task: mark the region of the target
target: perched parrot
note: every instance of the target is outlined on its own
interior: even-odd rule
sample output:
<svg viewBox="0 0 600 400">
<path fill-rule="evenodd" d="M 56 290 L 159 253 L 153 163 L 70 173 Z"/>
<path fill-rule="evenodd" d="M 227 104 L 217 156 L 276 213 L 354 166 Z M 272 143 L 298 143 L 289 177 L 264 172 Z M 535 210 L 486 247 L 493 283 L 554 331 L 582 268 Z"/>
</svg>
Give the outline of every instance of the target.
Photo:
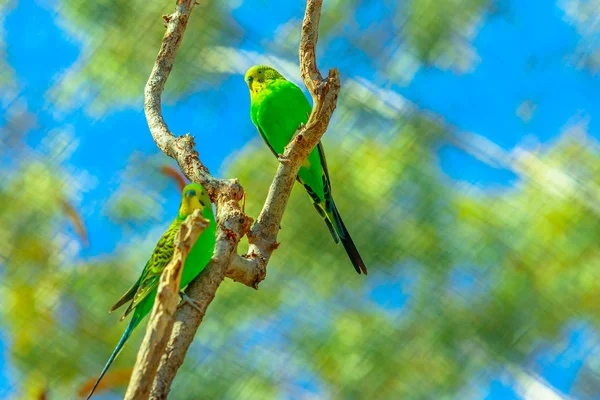
<svg viewBox="0 0 600 400">
<path fill-rule="evenodd" d="M 160 276 L 167 265 L 173 257 L 174 249 L 174 238 L 187 216 L 197 209 L 201 209 L 203 217 L 209 220 L 210 224 L 199 237 L 187 257 L 181 274 L 180 289 L 185 288 L 207 265 L 213 254 L 216 238 L 216 226 L 211 204 L 208 194 L 200 184 L 192 183 L 184 187 L 178 215 L 159 240 L 139 279 L 111 308 L 110 312 L 114 311 L 125 304 L 130 303 L 121 319 L 122 320 L 133 310 L 133 316 L 120 340 L 105 366 L 87 398 L 89 400 L 103 377 L 114 360 L 118 355 L 131 335 L 133 331 L 147 314 L 151 312 L 155 299 Z M 194 301 L 181 292 L 182 300 L 196 307 Z"/>
<path fill-rule="evenodd" d="M 285 147 L 302 124 L 306 124 L 311 113 L 311 105 L 299 87 L 288 81 L 277 71 L 271 67 L 265 66 L 252 66 L 245 75 L 245 81 L 249 87 L 251 102 L 251 120 L 257 128 L 260 135 L 272 152 L 280 161 L 285 162 L 281 157 Z M 355 269 L 359 273 L 367 274 L 367 269 L 351 237 L 342 220 L 332 197 L 330 180 L 323 146 L 321 141 L 309 155 L 301 167 L 298 174 L 297 179 L 305 188 L 312 199 L 314 207 L 324 220 L 335 242 L 341 241 Z"/>
</svg>

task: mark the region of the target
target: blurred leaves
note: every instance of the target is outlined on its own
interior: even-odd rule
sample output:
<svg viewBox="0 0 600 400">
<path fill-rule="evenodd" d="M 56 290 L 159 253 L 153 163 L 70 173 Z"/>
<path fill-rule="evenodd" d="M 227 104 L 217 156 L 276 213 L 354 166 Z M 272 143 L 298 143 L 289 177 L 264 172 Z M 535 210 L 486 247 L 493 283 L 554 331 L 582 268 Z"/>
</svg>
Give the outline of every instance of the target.
<svg viewBox="0 0 600 400">
<path fill-rule="evenodd" d="M 141 103 L 142 91 L 152 66 L 164 32 L 163 22 L 157 17 L 171 12 L 172 4 L 167 2 L 115 1 L 101 0 L 90 4 L 79 0 L 57 2 L 59 21 L 72 37 L 78 38 L 82 45 L 82 51 L 76 63 L 64 73 L 51 90 L 50 97 L 57 105 L 68 108 L 84 105 L 89 113 L 99 115 L 108 108 L 138 107 Z M 361 51 L 391 77 L 403 81 L 410 78 L 421 63 L 463 72 L 471 68 L 476 58 L 470 43 L 477 24 L 487 5 L 487 0 L 446 0 L 440 1 L 420 0 L 383 2 L 378 7 L 385 7 L 387 18 L 376 20 L 364 12 L 369 2 L 354 0 L 326 2 L 321 25 L 321 37 L 324 48 L 335 45 L 337 51 L 341 50 L 355 57 L 361 56 Z M 250 46 L 254 45 L 254 30 L 252 26 L 240 25 L 229 16 L 232 9 L 238 6 L 237 2 L 201 2 L 194 12 L 166 90 L 166 100 L 171 101 L 205 87 L 214 87 L 214 80 L 224 73 L 237 72 L 240 67 L 227 54 L 227 49 L 246 40 Z M 268 40 L 267 47 L 275 54 L 282 54 L 291 59 L 296 59 L 303 5 L 298 2 L 298 14 L 291 19 L 280 24 L 273 37 Z M 343 70 L 351 74 L 357 64 L 349 57 Z M 369 24 L 369 30 L 363 28 L 366 20 Z M 247 32 L 247 39 L 243 38 L 242 32 Z M 348 49 L 340 49 L 341 44 Z"/>
<path fill-rule="evenodd" d="M 398 13 L 398 22 L 407 41 L 410 49 L 414 50 L 420 60 L 427 64 L 434 64 L 440 68 L 451 67 L 463 70 L 471 66 L 473 59 L 473 50 L 469 47 L 473 34 L 473 29 L 488 3 L 488 0 L 414 0 L 405 3 Z"/>
<path fill-rule="evenodd" d="M 129 158 L 127 166 L 119 178 L 119 189 L 110 195 L 106 203 L 104 212 L 113 222 L 130 227 L 139 228 L 148 222 L 149 216 L 153 216 L 155 222 L 163 211 L 162 206 L 164 199 L 160 196 L 159 192 L 168 186 L 179 198 L 178 181 L 173 182 L 173 178 L 163 172 L 165 158 L 160 153 L 150 157 L 135 151 Z"/>
<path fill-rule="evenodd" d="M 171 165 L 163 165 L 160 170 L 162 174 L 166 176 L 171 178 L 177 185 L 177 186 L 181 192 L 187 184 L 186 178 L 185 177 L 180 170 Z"/>
<path fill-rule="evenodd" d="M 123 368 L 121 369 L 109 370 L 101 381 L 96 390 L 98 394 L 109 389 L 126 388 L 133 372 L 133 368 Z M 90 393 L 97 379 L 97 376 L 93 376 L 82 385 L 81 386 L 78 391 L 78 397 L 85 398 Z"/>
<path fill-rule="evenodd" d="M 5 34 L 3 27 L 4 23 L 4 19 L 12 7 L 13 3 L 17 0 L 0 0 L 0 101 L 5 96 L 10 88 L 14 88 L 15 83 L 14 80 L 14 72 L 6 61 L 6 55 L 4 38 Z"/>
<path fill-rule="evenodd" d="M 61 23 L 73 37 L 79 38 L 83 45 L 82 52 L 78 60 L 57 83 L 51 93 L 53 99 L 60 105 L 71 108 L 83 104 L 89 104 L 88 111 L 98 115 L 108 107 L 139 106 L 143 95 L 143 89 L 153 65 L 165 30 L 161 16 L 172 12 L 173 2 L 149 2 L 141 0 L 129 1 L 98 0 L 93 2 L 68 0 L 57 3 L 57 10 L 61 17 Z M 200 3 L 192 16 L 174 68 L 166 88 L 166 100 L 192 92 L 207 72 L 202 66 L 201 54 L 204 49 L 224 42 L 231 43 L 239 33 L 227 16 L 230 11 L 226 3 L 206 1 Z"/>
<path fill-rule="evenodd" d="M 86 248 L 89 244 L 88 239 L 88 235 L 83 221 L 81 216 L 73 206 L 72 206 L 66 201 L 62 201 L 63 209 L 66 215 L 72 222 L 80 239 Z"/>
<path fill-rule="evenodd" d="M 574 62 L 579 66 L 587 69 L 594 74 L 600 73 L 600 48 L 598 45 L 600 38 L 600 1 L 596 0 L 561 0 L 557 3 L 564 9 L 567 20 L 575 25 L 582 38 L 574 54 Z"/>
<path fill-rule="evenodd" d="M 557 195 L 549 196 L 547 189 L 532 178 L 503 193 L 489 193 L 448 184 L 437 163 L 437 148 L 448 139 L 443 125 L 411 112 L 390 124 L 390 131 L 341 135 L 354 120 L 344 114 L 353 113 L 358 103 L 340 104 L 339 124 L 324 138 L 334 190 L 340 211 L 372 272 L 367 281 L 355 275 L 340 245 L 336 247 L 301 187 L 295 188 L 279 236 L 280 245 L 269 268 L 269 277 L 258 292 L 226 281 L 209 311 L 183 369 L 173 388 L 173 396 L 184 399 L 201 392 L 209 397 L 261 399 L 303 393 L 303 378 L 315 383 L 317 394 L 341 398 L 365 398 L 377 393 L 383 398 L 409 397 L 420 398 L 450 397 L 464 392 L 466 384 L 490 368 L 523 363 L 541 341 L 557 339 L 570 321 L 583 318 L 598 326 L 599 257 L 594 238 L 600 234 L 598 217 L 582 203 Z M 23 374 L 28 388 L 51 387 L 51 394 L 68 396 L 100 369 L 124 329 L 105 309 L 133 279 L 160 232 L 152 232 L 140 247 L 139 243 L 123 244 L 114 254 L 83 262 L 61 255 L 55 221 L 61 210 L 54 188 L 62 187 L 51 167 L 32 163 L 4 185 L 0 202 L 5 283 L 3 320 L 10 329 L 12 361 Z M 578 131 L 576 136 L 567 134 L 539 157 L 544 165 L 568 174 L 578 182 L 597 182 L 600 160 L 598 145 Z M 247 213 L 257 216 L 277 163 L 258 139 L 231 158 L 226 176 L 237 176 L 248 190 Z M 153 190 L 145 190 L 150 180 L 176 194 L 176 186 L 158 178 L 155 159 L 138 158 L 123 175 L 123 185 L 116 195 L 132 206 L 123 208 L 124 224 L 133 216 L 141 222 L 163 202 Z M 136 351 L 135 339 L 117 361 L 117 369 L 130 366 Z M 389 308 L 383 299 L 397 295 L 405 299 L 399 307 Z M 156 206 L 140 202 L 140 195 L 156 196 Z M 383 282 L 394 285 L 373 298 L 373 293 Z M 37 199 L 33 208 L 24 206 L 32 196 Z M 40 356 L 53 362 L 40 365 Z M 581 195 L 577 185 L 570 196 Z"/>
<path fill-rule="evenodd" d="M 335 196 L 351 232 L 374 276 L 386 277 L 393 282 L 403 281 L 403 271 L 410 262 L 421 277 L 416 288 L 405 293 L 410 303 L 386 317 L 375 304 L 361 305 L 366 299 L 347 297 L 345 292 L 358 290 L 346 260 L 330 242 L 326 230 L 312 213 L 303 190 L 294 190 L 279 238 L 282 243 L 270 265 L 269 278 L 260 290 L 289 292 L 283 307 L 298 296 L 304 303 L 312 296 L 320 296 L 302 308 L 311 308 L 312 319 L 300 318 L 302 329 L 292 332 L 290 347 L 305 364 L 305 368 L 321 379 L 332 397 L 361 398 L 377 394 L 382 397 L 436 398 L 459 393 L 472 377 L 495 365 L 523 363 L 541 340 L 555 340 L 570 321 L 581 318 L 597 321 L 599 314 L 586 304 L 585 298 L 598 298 L 598 257 L 592 233 L 600 227 L 598 216 L 560 196 L 548 196 L 546 189 L 533 180 L 501 195 L 448 187 L 438 169 L 434 152 L 445 135 L 430 136 L 432 125 L 420 117 L 404 121 L 402 133 L 382 147 L 366 131 L 359 146 L 350 137 L 332 146 L 330 134 L 325 139 Z M 588 179 L 590 170 L 598 171 L 600 156 L 597 144 L 567 135 L 542 157 L 544 164 L 569 173 L 577 182 L 578 171 L 585 171 Z M 264 149 L 249 146 L 246 154 L 236 155 L 231 176 L 239 176 L 245 187 L 260 188 L 259 193 L 265 193 L 272 171 L 264 168 L 250 170 L 247 165 L 276 165 Z M 264 198 L 248 198 L 247 210 L 254 216 Z M 478 264 L 479 268 L 462 269 L 459 281 L 453 277 L 456 266 Z M 310 327 L 324 313 L 324 326 Z M 474 280 L 474 290 L 467 290 L 462 282 Z"/>
</svg>

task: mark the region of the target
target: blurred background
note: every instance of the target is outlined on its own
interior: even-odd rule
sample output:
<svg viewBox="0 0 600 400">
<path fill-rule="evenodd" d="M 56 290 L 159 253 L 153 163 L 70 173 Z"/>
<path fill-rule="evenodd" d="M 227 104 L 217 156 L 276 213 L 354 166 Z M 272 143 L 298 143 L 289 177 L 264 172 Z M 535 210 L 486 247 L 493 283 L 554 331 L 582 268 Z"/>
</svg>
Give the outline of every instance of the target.
<svg viewBox="0 0 600 400">
<path fill-rule="evenodd" d="M 321 72 L 337 66 L 343 79 L 338 109 L 324 138 L 335 199 L 370 271 L 368 278 L 356 275 L 341 246 L 336 246 L 301 186 L 295 187 L 266 279 L 258 292 L 228 280 L 220 287 L 172 388 L 172 399 L 600 399 L 600 123 L 600 0 L 325 0 L 317 56 Z M 160 170 L 175 165 L 155 147 L 144 120 L 142 92 L 164 33 L 162 15 L 173 11 L 174 1 L 112 0 L 0 0 L 0 377 L 0 399 L 75 399 L 97 376 L 126 326 L 106 311 L 135 280 L 161 234 L 177 212 L 179 194 L 176 182 Z M 277 164 L 251 123 L 244 71 L 256 63 L 272 65 L 300 85 L 297 51 L 304 1 L 202 1 L 194 10 L 164 96 L 164 115 L 173 133 L 195 133 L 201 159 L 218 177 L 238 177 L 247 190 L 247 214 L 257 217 Z M 144 329 L 139 329 L 107 375 L 97 399 L 116 399 L 122 397 Z"/>
</svg>

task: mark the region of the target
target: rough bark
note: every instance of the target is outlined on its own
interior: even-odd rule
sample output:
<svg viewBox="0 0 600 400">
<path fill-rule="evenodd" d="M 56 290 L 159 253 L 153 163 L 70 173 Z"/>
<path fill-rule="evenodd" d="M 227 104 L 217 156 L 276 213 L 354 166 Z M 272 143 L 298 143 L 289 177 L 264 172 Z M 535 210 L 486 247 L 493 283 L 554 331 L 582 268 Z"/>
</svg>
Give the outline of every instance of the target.
<svg viewBox="0 0 600 400">
<path fill-rule="evenodd" d="M 322 0 L 308 0 L 302 27 L 299 55 L 302 77 L 313 99 L 313 110 L 307 124 L 299 130 L 286 148 L 283 155 L 289 162 L 279 164 L 264 205 L 255 223 L 241 210 L 239 202 L 243 197 L 244 191 L 237 179 L 226 180 L 214 178 L 200 161 L 192 135 L 176 137 L 170 132 L 162 116 L 161 97 L 166 82 L 170 73 L 190 15 L 195 4 L 195 0 L 178 0 L 174 14 L 163 16 L 167 29 L 158 55 L 145 89 L 145 112 L 151 133 L 158 147 L 167 155 L 177 161 L 182 172 L 192 181 L 202 184 L 208 191 L 217 209 L 217 241 L 213 258 L 205 270 L 188 286 L 186 293 L 199 302 L 201 313 L 190 307 L 181 307 L 175 314 L 175 321 L 167 347 L 162 357 L 150 395 L 151 399 L 165 399 L 169 392 L 171 384 L 183 360 L 208 307 L 225 276 L 255 289 L 266 276 L 266 267 L 273 252 L 277 247 L 277 234 L 298 171 L 303 161 L 319 142 L 326 130 L 335 108 L 340 87 L 339 75 L 336 69 L 329 70 L 328 79 L 323 79 L 317 67 L 315 53 Z M 244 235 L 248 235 L 249 251 L 241 256 L 237 254 L 238 243 Z M 133 376 L 130 385 L 131 392 L 141 391 L 138 386 L 149 384 Z M 150 340 L 142 345 L 141 353 L 155 344 Z"/>
<path fill-rule="evenodd" d="M 173 258 L 166 267 L 161 276 L 154 305 L 144 339 L 141 346 L 125 397 L 128 400 L 144 400 L 148 398 L 151 386 L 155 378 L 159 363 L 164 352 L 174 324 L 174 316 L 178 303 L 181 273 L 187 256 L 201 234 L 209 225 L 210 221 L 203 218 L 201 210 L 195 210 L 183 223 L 174 240 L 174 251 Z"/>
</svg>

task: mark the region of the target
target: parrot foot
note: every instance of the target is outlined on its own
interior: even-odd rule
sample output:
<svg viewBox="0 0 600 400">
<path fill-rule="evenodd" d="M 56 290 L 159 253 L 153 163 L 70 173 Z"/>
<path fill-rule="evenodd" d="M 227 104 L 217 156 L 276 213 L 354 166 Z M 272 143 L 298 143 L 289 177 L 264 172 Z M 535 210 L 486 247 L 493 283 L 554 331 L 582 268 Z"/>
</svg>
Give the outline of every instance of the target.
<svg viewBox="0 0 600 400">
<path fill-rule="evenodd" d="M 189 305 L 195 309 L 202 314 L 203 312 L 198 301 L 193 299 L 186 294 L 182 291 L 180 291 L 181 302 L 177 305 L 178 308 L 187 303 Z"/>
<path fill-rule="evenodd" d="M 277 157 L 278 161 L 282 163 L 289 163 L 290 161 L 289 159 L 284 157 L 283 154 L 279 154 Z"/>
</svg>

